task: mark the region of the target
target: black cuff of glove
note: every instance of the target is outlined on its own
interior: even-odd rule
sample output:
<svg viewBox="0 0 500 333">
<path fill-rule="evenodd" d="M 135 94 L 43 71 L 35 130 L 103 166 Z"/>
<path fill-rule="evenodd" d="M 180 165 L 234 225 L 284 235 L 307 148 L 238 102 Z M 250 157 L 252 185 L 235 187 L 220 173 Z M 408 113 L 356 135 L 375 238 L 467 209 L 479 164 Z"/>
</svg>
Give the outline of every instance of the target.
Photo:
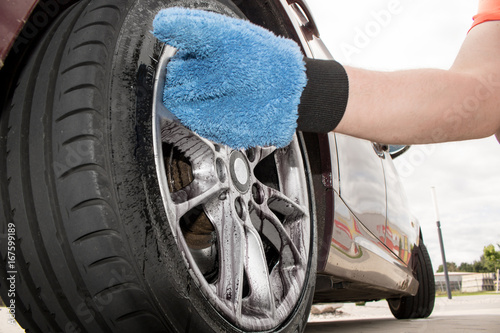
<svg viewBox="0 0 500 333">
<path fill-rule="evenodd" d="M 307 84 L 301 96 L 301 101 L 298 110 L 297 130 L 306 132 L 325 133 L 333 130 L 340 122 L 344 114 L 346 107 L 348 98 L 349 86 L 347 74 L 343 66 L 334 60 L 321 60 L 305 58 L 306 68 L 306 73 L 308 80 Z"/>
</svg>

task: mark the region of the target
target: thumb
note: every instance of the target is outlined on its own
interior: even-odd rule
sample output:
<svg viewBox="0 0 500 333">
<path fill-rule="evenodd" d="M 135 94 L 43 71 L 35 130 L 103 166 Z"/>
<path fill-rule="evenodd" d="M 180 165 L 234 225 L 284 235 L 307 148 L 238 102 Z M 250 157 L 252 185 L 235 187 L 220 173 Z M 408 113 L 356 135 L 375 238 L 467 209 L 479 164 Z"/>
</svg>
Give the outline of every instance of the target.
<svg viewBox="0 0 500 333">
<path fill-rule="evenodd" d="M 217 41 L 221 37 L 223 29 L 221 19 L 222 15 L 211 12 L 178 7 L 171 7 L 158 12 L 153 22 L 153 33 L 155 37 L 169 45 L 185 51 L 201 51 L 206 48 L 210 47 L 211 43 Z"/>
</svg>

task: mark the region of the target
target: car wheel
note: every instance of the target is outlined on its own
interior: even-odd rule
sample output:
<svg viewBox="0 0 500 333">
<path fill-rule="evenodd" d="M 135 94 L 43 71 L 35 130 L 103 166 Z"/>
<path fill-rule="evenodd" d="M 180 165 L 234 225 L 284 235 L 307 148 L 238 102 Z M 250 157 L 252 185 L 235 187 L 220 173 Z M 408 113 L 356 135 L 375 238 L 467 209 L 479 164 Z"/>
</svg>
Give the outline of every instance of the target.
<svg viewBox="0 0 500 333">
<path fill-rule="evenodd" d="M 414 253 L 414 273 L 419 283 L 417 294 L 414 296 L 407 296 L 395 299 L 388 299 L 388 304 L 393 315 L 398 319 L 423 318 L 430 316 L 434 307 L 435 297 L 435 284 L 432 266 L 429 254 L 422 240 Z"/>
<path fill-rule="evenodd" d="M 155 39 L 150 32 L 154 16 L 162 7 L 174 5 L 192 6 L 233 16 L 243 16 L 230 1 L 200 0 L 186 1 L 84 0 L 62 13 L 39 42 L 23 70 L 9 104 L 2 112 L 0 121 L 0 228 L 10 241 L 0 245 L 3 264 L 0 271 L 2 300 L 15 303 L 14 315 L 24 328 L 34 332 L 181 332 L 302 331 L 307 320 L 314 289 L 316 262 L 316 230 L 310 211 L 312 204 L 307 176 L 307 162 L 299 137 L 284 149 L 258 147 L 244 151 L 233 150 L 204 139 L 177 123 L 159 103 L 165 64 L 171 54 L 169 49 Z"/>
</svg>

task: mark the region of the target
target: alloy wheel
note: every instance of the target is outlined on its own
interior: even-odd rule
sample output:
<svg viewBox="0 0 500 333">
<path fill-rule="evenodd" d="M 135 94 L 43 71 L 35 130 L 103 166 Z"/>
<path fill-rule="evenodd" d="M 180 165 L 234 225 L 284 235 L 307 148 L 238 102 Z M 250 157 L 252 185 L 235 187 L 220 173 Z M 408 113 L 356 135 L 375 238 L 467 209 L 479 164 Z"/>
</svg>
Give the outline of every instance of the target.
<svg viewBox="0 0 500 333">
<path fill-rule="evenodd" d="M 199 136 L 185 127 L 163 106 L 162 97 L 167 62 L 175 53 L 175 49 L 166 47 L 160 60 L 156 77 L 153 113 L 153 133 L 156 167 L 165 210 L 178 247 L 183 254 L 191 275 L 210 303 L 221 315 L 238 327 L 245 330 L 265 330 L 277 327 L 289 317 L 300 299 L 306 278 L 311 244 L 311 233 L 307 187 L 303 162 L 300 147 L 296 136 L 288 147 L 280 149 L 273 147 L 257 147 L 246 150 L 234 150 L 226 146 L 216 144 Z"/>
</svg>

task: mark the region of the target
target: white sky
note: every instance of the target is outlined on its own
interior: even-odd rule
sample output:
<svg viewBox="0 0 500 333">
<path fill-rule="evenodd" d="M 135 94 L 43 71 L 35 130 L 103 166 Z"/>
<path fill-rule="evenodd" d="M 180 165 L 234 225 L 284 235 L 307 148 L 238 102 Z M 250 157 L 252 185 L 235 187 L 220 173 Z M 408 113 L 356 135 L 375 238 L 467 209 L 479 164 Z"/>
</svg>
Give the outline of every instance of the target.
<svg viewBox="0 0 500 333">
<path fill-rule="evenodd" d="M 446 69 L 450 67 L 472 22 L 472 17 L 477 11 L 477 0 L 307 0 L 323 40 L 336 59 L 344 64 L 378 70 L 391 70 L 428 67 Z M 500 144 L 492 137 L 487 139 L 426 146 L 415 146 L 395 161 L 408 195 L 412 212 L 420 221 L 424 236 L 435 270 L 442 263 L 437 233 L 435 211 L 431 191 L 432 186 L 436 187 L 440 217 L 446 252 L 446 259 L 457 263 L 478 260 L 485 245 L 500 243 Z"/>
</svg>

